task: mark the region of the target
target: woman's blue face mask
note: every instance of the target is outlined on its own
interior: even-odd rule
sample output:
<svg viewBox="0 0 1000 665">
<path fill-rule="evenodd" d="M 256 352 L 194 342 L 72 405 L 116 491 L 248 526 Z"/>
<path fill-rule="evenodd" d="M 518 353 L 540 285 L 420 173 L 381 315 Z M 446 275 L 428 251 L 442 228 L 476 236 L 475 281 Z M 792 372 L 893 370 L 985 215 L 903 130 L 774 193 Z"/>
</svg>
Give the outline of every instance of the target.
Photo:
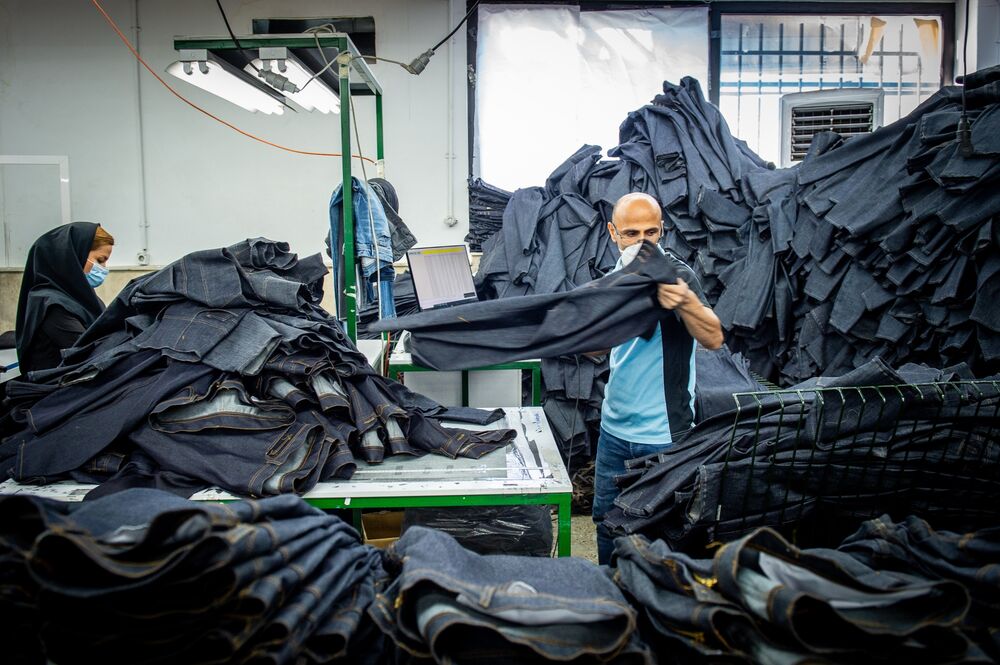
<svg viewBox="0 0 1000 665">
<path fill-rule="evenodd" d="M 91 270 L 85 274 L 88 283 L 95 289 L 101 285 L 105 280 L 110 271 L 107 268 L 94 261 Z"/>
</svg>

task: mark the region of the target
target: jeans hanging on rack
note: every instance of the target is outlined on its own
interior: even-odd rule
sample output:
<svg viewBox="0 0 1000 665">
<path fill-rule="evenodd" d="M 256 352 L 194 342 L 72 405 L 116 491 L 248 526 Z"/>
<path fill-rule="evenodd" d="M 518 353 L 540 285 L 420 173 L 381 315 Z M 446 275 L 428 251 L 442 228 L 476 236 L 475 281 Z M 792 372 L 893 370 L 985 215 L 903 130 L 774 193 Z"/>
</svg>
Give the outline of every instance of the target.
<svg viewBox="0 0 1000 665">
<path fill-rule="evenodd" d="M 379 281 L 383 311 L 382 318 L 391 318 L 394 314 L 391 278 L 388 282 L 383 281 L 384 269 L 392 270 L 393 252 L 390 225 L 380 199 L 371 187 L 358 178 L 352 177 L 352 197 L 355 255 L 360 261 L 367 290 L 369 281 Z M 341 213 L 343 197 L 343 189 L 341 184 L 333 192 L 329 206 L 330 231 L 328 238 L 334 278 L 334 291 L 341 299 L 345 279 L 340 261 L 343 254 L 344 239 Z M 338 316 L 344 311 L 343 302 L 338 302 Z"/>
</svg>

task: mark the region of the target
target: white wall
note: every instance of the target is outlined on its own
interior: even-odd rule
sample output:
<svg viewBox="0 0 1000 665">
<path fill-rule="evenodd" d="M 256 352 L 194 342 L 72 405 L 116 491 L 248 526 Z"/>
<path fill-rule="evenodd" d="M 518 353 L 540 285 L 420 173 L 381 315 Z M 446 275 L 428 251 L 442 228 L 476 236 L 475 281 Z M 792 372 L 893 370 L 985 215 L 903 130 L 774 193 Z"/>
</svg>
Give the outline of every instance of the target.
<svg viewBox="0 0 1000 665">
<path fill-rule="evenodd" d="M 145 71 L 137 72 L 134 59 L 89 1 L 81 0 L 0 0 L 0 155 L 67 155 L 70 163 L 72 218 L 102 222 L 119 239 L 113 265 L 135 265 L 137 251 L 148 248 L 153 265 L 162 265 L 187 252 L 258 235 L 287 240 L 302 254 L 317 251 L 325 228 L 328 196 L 340 179 L 339 159 L 291 155 L 246 139 L 182 104 Z M 467 230 L 466 161 L 467 150 L 465 29 L 437 54 L 421 77 L 413 77 L 390 63 L 373 66 L 385 89 L 385 127 L 387 174 L 399 191 L 403 216 L 423 243 L 459 242 Z M 380 54 L 407 61 L 441 38 L 465 12 L 462 0 L 224 0 L 237 34 L 248 33 L 252 17 L 374 15 Z M 100 0 L 131 37 L 138 21 L 142 54 L 159 74 L 176 56 L 171 42 L 176 35 L 223 35 L 226 31 L 212 0 Z M 292 147 L 329 152 L 341 150 L 337 117 L 297 112 L 280 117 L 254 115 L 177 80 L 177 89 L 201 106 L 251 132 Z M 10 263 L 17 267 L 26 247 L 45 228 L 19 228 L 31 217 L 23 182 L 49 193 L 54 184 L 8 166 L 0 168 L 0 216 L 12 216 Z M 978 19 L 970 33 L 969 70 L 1000 62 L 1000 16 L 996 0 L 972 0 L 972 15 Z M 373 99 L 358 98 L 363 148 L 374 153 Z M 58 224 L 51 201 L 39 201 L 38 217 Z M 959 1 L 957 31 L 960 39 L 965 3 Z M 453 228 L 444 223 L 452 213 L 459 221 Z M 143 224 L 148 224 L 148 242 L 144 242 Z"/>
<path fill-rule="evenodd" d="M 0 0 L 0 155 L 68 155 L 73 219 L 99 221 L 117 238 L 113 264 L 135 265 L 137 252 L 148 248 L 153 265 L 163 265 L 190 251 L 227 244 L 257 235 L 286 240 L 301 254 L 318 251 L 324 236 L 329 196 L 341 177 L 340 158 L 298 156 L 249 140 L 183 104 L 143 69 L 137 76 L 135 60 L 90 2 L 75 0 Z M 386 175 L 399 191 L 402 215 L 421 242 L 460 242 L 467 230 L 465 84 L 465 31 L 453 38 L 454 54 L 444 45 L 418 78 L 389 63 L 372 66 L 383 86 Z M 193 102 L 247 131 L 277 143 L 311 151 L 340 152 L 339 116 L 304 112 L 270 116 L 250 113 L 163 73 L 176 58 L 173 37 L 223 35 L 226 30 L 214 2 L 207 0 L 101 0 L 102 5 L 132 39 L 138 22 L 140 50 L 147 63 Z M 375 17 L 378 54 L 407 62 L 436 42 L 464 12 L 464 3 L 445 0 L 326 1 L 228 0 L 224 4 L 237 35 L 249 33 L 252 18 L 371 15 Z M 375 157 L 374 98 L 359 97 L 355 100 L 364 152 Z M 449 84 L 449 61 L 461 63 Z M 455 227 L 444 225 L 450 213 L 460 220 Z M 449 189 L 448 161 L 456 163 Z M 148 247 L 144 247 L 143 222 L 148 223 Z M 456 160 L 448 159 L 449 135 Z M 31 229 L 34 237 L 46 229 Z M 456 103 L 449 114 L 449 97 Z"/>
<path fill-rule="evenodd" d="M 1000 0 L 978 0 L 978 10 L 977 68 L 982 68 L 1000 65 Z"/>
<path fill-rule="evenodd" d="M 968 71 L 970 72 L 1000 64 L 1000 0 L 969 0 L 969 13 L 973 18 L 968 35 Z M 965 0 L 957 0 L 956 5 L 956 76 L 961 75 L 962 69 L 963 41 L 965 24 Z"/>
</svg>

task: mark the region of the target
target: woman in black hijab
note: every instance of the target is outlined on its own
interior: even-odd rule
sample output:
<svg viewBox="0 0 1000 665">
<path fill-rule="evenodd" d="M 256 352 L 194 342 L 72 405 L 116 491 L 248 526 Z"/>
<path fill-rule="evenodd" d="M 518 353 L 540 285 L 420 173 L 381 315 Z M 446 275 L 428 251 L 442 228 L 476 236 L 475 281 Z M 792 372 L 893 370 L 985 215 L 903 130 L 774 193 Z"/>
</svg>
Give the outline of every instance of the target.
<svg viewBox="0 0 1000 665">
<path fill-rule="evenodd" d="M 114 243 L 114 238 L 95 223 L 77 222 L 55 228 L 41 236 L 29 250 L 20 290 L 16 322 L 16 345 L 21 373 L 56 367 L 61 361 L 61 351 L 72 346 L 80 335 L 106 308 L 93 290 L 103 282 L 108 273 L 106 266 Z"/>
</svg>

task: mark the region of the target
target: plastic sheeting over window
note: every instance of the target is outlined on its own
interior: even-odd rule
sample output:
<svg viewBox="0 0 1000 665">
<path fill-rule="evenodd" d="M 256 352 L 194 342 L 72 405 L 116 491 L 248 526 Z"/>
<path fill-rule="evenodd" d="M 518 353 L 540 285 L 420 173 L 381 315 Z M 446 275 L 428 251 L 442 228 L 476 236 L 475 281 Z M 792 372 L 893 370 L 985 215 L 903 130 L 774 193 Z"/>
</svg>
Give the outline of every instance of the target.
<svg viewBox="0 0 1000 665">
<path fill-rule="evenodd" d="M 883 124 L 891 123 L 906 115 L 940 88 L 942 60 L 942 35 L 940 18 L 932 16 L 862 16 L 728 15 L 722 17 L 720 85 L 720 107 L 733 133 L 748 142 L 749 146 L 764 158 L 777 163 L 781 161 L 780 100 L 782 94 L 820 90 L 859 88 L 884 90 Z"/>
<path fill-rule="evenodd" d="M 647 103 L 662 90 L 663 80 L 677 82 L 685 75 L 708 81 L 708 8 L 588 11 L 570 6 L 531 6 L 479 5 L 476 86 L 476 143 L 474 173 L 494 185 L 508 189 L 541 184 L 563 159 L 584 144 L 597 144 L 607 150 L 618 144 L 618 127 L 629 112 Z"/>
</svg>

